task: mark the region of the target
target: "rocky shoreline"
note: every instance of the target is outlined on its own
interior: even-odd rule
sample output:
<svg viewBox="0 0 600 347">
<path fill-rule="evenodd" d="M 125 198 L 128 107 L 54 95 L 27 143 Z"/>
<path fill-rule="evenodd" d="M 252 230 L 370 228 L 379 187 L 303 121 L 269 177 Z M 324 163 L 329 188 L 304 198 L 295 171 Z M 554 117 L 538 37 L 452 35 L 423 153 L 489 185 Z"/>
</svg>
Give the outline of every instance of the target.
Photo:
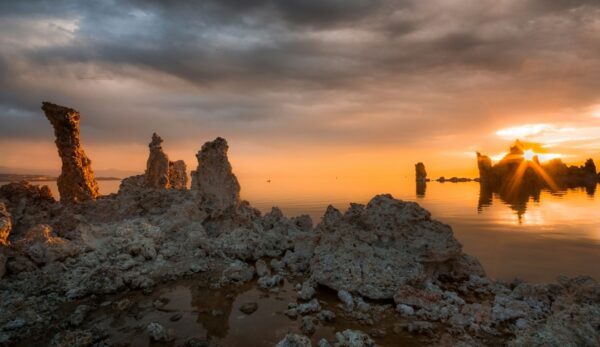
<svg viewBox="0 0 600 347">
<path fill-rule="evenodd" d="M 288 322 L 287 331 L 277 331 L 277 346 L 392 346 L 404 336 L 416 345 L 463 346 L 498 345 L 525 346 L 598 346 L 600 339 L 600 285 L 591 277 L 561 278 L 551 284 L 505 283 L 488 278 L 477 260 L 463 252 L 450 227 L 432 218 L 430 213 L 415 203 L 398 200 L 389 195 L 377 195 L 367 205 L 353 204 L 344 213 L 330 206 L 316 227 L 309 216 L 287 217 L 277 208 L 263 215 L 240 197 L 240 188 L 227 157 L 228 143 L 220 137 L 203 145 L 197 156 L 199 165 L 193 173 L 191 190 L 183 185 L 185 163 L 170 162 L 160 147 L 160 138 L 153 136 L 146 174 L 125 179 L 116 195 L 97 196 L 89 159 L 78 161 L 69 156 L 60 203 L 54 199 L 48 189 L 23 182 L 0 186 L 0 345 L 105 346 L 124 346 L 128 343 L 119 339 L 123 326 L 103 326 L 95 321 L 118 313 L 137 321 L 135 331 L 147 345 L 228 346 L 225 335 L 210 333 L 227 321 L 222 320 L 204 337 L 182 336 L 170 330 L 163 321 L 147 321 L 167 303 L 153 296 L 172 284 L 187 281 L 210 290 L 199 297 L 228 293 L 230 301 L 241 288 L 252 289 L 286 303 L 285 311 L 271 313 Z M 248 302 L 237 310 L 248 317 L 263 309 L 255 302 Z M 225 315 L 227 309 L 217 307 L 194 314 Z M 336 333 L 315 340 L 320 327 L 328 327 Z M 60 152 L 84 153 L 77 148 L 58 148 Z M 168 312 L 174 323 L 182 319 L 173 312 Z M 324 298 L 324 292 L 335 293 L 335 297 Z M 245 345 L 262 345 L 260 340 Z M 256 330 L 257 340 L 264 333 Z"/>
</svg>

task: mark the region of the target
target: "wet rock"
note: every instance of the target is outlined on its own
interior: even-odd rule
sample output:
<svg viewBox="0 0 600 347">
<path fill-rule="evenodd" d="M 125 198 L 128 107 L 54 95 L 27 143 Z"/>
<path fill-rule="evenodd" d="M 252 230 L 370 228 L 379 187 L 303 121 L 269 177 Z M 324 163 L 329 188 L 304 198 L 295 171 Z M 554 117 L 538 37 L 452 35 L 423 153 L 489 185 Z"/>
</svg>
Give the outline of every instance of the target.
<svg viewBox="0 0 600 347">
<path fill-rule="evenodd" d="M 317 347 L 332 347 L 331 345 L 326 339 L 322 338 L 322 339 L 318 341 Z"/>
<path fill-rule="evenodd" d="M 246 263 L 239 260 L 237 260 L 231 263 L 230 263 L 228 267 L 223 271 L 222 275 L 222 279 L 227 282 L 248 282 L 253 278 L 254 274 L 254 267 Z"/>
<path fill-rule="evenodd" d="M 347 291 L 343 289 L 338 291 L 337 295 L 340 300 L 344 305 L 344 307 L 348 310 L 352 310 L 354 307 L 354 301 L 352 295 Z"/>
<path fill-rule="evenodd" d="M 283 277 L 277 274 L 272 276 L 267 276 L 259 278 L 257 282 L 258 286 L 263 289 L 268 289 L 276 287 L 282 284 L 283 284 Z"/>
<path fill-rule="evenodd" d="M 170 321 L 175 322 L 181 320 L 183 318 L 183 314 L 181 313 L 177 313 L 173 315 L 169 318 Z"/>
<path fill-rule="evenodd" d="M 260 279 L 260 277 L 270 276 L 271 274 L 271 272 L 267 264 L 263 259 L 259 259 L 258 261 L 257 259 L 255 266 L 257 275 Z"/>
<path fill-rule="evenodd" d="M 91 310 L 91 307 L 87 305 L 79 305 L 71 315 L 69 318 L 69 323 L 74 326 L 76 327 L 81 325 L 86 318 L 88 314 Z"/>
<path fill-rule="evenodd" d="M 231 165 L 228 160 L 227 153 L 229 148 L 226 140 L 219 137 L 213 141 L 205 143 L 197 154 L 198 164 L 197 170 L 192 173 L 192 191 L 196 197 L 201 206 L 214 213 L 218 213 L 236 206 L 239 202 L 239 198 L 240 186 L 236 177 L 233 173 Z"/>
<path fill-rule="evenodd" d="M 55 142 L 60 156 L 62 160 L 62 170 L 57 182 L 62 201 L 73 202 L 77 202 L 95 199 L 99 194 L 99 190 L 91 166 L 91 162 L 85 154 L 80 142 L 80 132 L 79 128 L 80 120 L 80 114 L 76 111 L 72 109 L 47 102 L 43 102 L 42 109 L 53 127 L 56 138 Z"/>
<path fill-rule="evenodd" d="M 396 309 L 401 315 L 406 317 L 413 316 L 415 313 L 414 309 L 410 306 L 405 304 L 398 304 L 396 308 Z"/>
<path fill-rule="evenodd" d="M 365 333 L 360 331 L 348 329 L 342 332 L 336 332 L 336 341 L 334 344 L 335 347 L 367 347 L 376 346 L 374 341 Z"/>
<path fill-rule="evenodd" d="M 316 331 L 316 327 L 314 322 L 314 318 L 310 316 L 306 316 L 302 318 L 301 328 L 302 332 L 308 335 L 312 335 Z"/>
<path fill-rule="evenodd" d="M 407 283 L 418 285 L 428 279 L 432 280 L 442 275 L 448 278 L 465 275 L 463 269 L 463 253 L 449 226 L 432 219 L 429 212 L 412 202 L 406 202 L 394 199 L 389 195 L 379 195 L 372 199 L 367 206 L 352 204 L 350 209 L 343 215 L 332 207 L 328 208 L 322 222 L 316 229 L 322 234 L 310 264 L 313 281 L 337 290 L 344 290 L 358 293 L 365 297 L 373 299 L 382 299 L 391 298 L 400 286 Z M 481 268 L 469 263 L 469 271 L 476 269 L 478 274 L 484 272 Z"/>
<path fill-rule="evenodd" d="M 147 325 L 146 330 L 151 339 L 151 340 L 159 342 L 168 342 L 173 340 L 174 338 L 171 332 L 166 329 L 165 327 L 158 323 L 154 322 Z"/>
<path fill-rule="evenodd" d="M 329 322 L 334 321 L 336 317 L 335 313 L 331 311 L 327 310 L 322 310 L 317 314 L 317 318 L 322 321 Z"/>
<path fill-rule="evenodd" d="M 8 238 L 10 233 L 12 229 L 12 222 L 10 213 L 8 211 L 6 206 L 4 202 L 0 201 L 0 245 L 6 245 L 8 242 Z"/>
<path fill-rule="evenodd" d="M 243 313 L 249 315 L 255 312 L 258 308 L 258 304 L 255 302 L 249 302 L 242 305 L 239 310 Z"/>
<path fill-rule="evenodd" d="M 93 334 L 89 331 L 85 330 L 69 330 L 57 333 L 53 338 L 50 344 L 53 347 L 87 347 L 92 346 L 94 342 L 94 338 Z"/>
<path fill-rule="evenodd" d="M 298 304 L 296 308 L 297 312 L 302 315 L 304 315 L 319 312 L 321 309 L 321 307 L 318 300 L 315 298 L 306 303 Z"/>
<path fill-rule="evenodd" d="M 290 308 L 285 311 L 284 312 L 285 315 L 291 319 L 294 320 L 298 317 L 298 313 L 296 308 Z"/>
<path fill-rule="evenodd" d="M 287 334 L 284 339 L 277 343 L 276 347 L 311 347 L 312 345 L 310 339 L 307 337 L 302 335 L 292 334 Z"/>
<path fill-rule="evenodd" d="M 312 299 L 316 292 L 316 291 L 314 287 L 311 283 L 310 281 L 306 281 L 304 282 L 303 282 L 302 286 L 299 292 L 298 293 L 298 298 L 301 300 L 307 301 L 311 299 Z"/>
</svg>

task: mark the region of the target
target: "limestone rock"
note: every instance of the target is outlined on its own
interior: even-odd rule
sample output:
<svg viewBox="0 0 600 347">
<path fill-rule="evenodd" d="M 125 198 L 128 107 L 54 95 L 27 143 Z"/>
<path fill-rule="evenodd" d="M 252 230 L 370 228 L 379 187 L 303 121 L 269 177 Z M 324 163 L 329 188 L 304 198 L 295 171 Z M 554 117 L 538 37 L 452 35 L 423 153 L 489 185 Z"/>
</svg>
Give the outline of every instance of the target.
<svg viewBox="0 0 600 347">
<path fill-rule="evenodd" d="M 62 171 L 57 183 L 62 201 L 73 202 L 77 202 L 95 199 L 99 194 L 98 186 L 93 173 L 90 160 L 86 155 L 80 143 L 80 113 L 72 109 L 47 102 L 44 102 L 42 108 L 46 116 L 54 128 L 57 148 L 62 161 Z"/>
<path fill-rule="evenodd" d="M 229 148 L 226 140 L 222 138 L 218 137 L 214 141 L 205 143 L 197 154 L 198 164 L 197 170 L 192 173 L 192 190 L 201 205 L 209 210 L 218 212 L 223 211 L 236 206 L 239 202 L 240 186 L 236 177 L 233 173 L 231 165 L 228 159 L 227 154 Z"/>
<path fill-rule="evenodd" d="M 0 201 L 0 245 L 6 245 L 8 241 L 8 237 L 12 229 L 12 222 L 10 214 L 7 209 L 5 204 Z"/>
<path fill-rule="evenodd" d="M 415 203 L 397 200 L 389 195 L 379 195 L 372 199 L 367 206 L 353 204 L 344 215 L 330 206 L 317 230 L 322 233 L 310 265 L 313 280 L 332 289 L 355 292 L 372 299 L 381 299 L 392 298 L 397 289 L 404 284 L 418 284 L 442 274 L 452 277 L 461 272 L 460 268 L 463 257 L 461 246 L 454 237 L 450 227 L 431 218 L 430 213 Z M 478 273 L 482 272 L 480 265 Z"/>
<path fill-rule="evenodd" d="M 187 179 L 186 166 L 184 161 L 180 161 L 172 162 L 164 152 L 161 145 L 164 140 L 154 132 L 149 147 L 150 153 L 147 161 L 147 165 L 144 177 L 144 186 L 149 188 L 170 189 L 185 189 L 187 185 Z"/>
</svg>

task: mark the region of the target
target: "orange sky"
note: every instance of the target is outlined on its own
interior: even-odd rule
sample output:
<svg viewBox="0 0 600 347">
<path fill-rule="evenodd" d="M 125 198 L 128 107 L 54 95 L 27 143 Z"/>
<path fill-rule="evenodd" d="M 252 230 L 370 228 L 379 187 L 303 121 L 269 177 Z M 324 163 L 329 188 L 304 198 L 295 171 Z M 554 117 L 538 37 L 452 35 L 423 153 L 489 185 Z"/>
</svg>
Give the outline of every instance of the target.
<svg viewBox="0 0 600 347">
<path fill-rule="evenodd" d="M 196 166 L 194 154 L 205 141 L 221 136 L 229 139 L 232 165 L 239 174 L 251 176 L 298 175 L 393 176 L 412 175 L 415 161 L 424 161 L 431 176 L 476 175 L 475 150 L 498 158 L 515 139 L 542 143 L 549 153 L 560 154 L 567 163 L 579 163 L 590 157 L 600 161 L 600 50 L 600 4 L 596 1 L 525 0 L 431 1 L 281 1 L 206 1 L 199 5 L 184 5 L 180 3 L 123 1 L 118 12 L 101 2 L 56 1 L 51 4 L 36 0 L 29 2 L 2 2 L 0 11 L 0 171 L 57 172 L 60 167 L 51 128 L 40 109 L 41 101 L 52 101 L 81 111 L 83 143 L 99 175 L 127 175 L 144 169 L 150 135 L 156 130 L 165 140 L 164 147 L 172 159 L 184 159 L 191 169 Z"/>
</svg>

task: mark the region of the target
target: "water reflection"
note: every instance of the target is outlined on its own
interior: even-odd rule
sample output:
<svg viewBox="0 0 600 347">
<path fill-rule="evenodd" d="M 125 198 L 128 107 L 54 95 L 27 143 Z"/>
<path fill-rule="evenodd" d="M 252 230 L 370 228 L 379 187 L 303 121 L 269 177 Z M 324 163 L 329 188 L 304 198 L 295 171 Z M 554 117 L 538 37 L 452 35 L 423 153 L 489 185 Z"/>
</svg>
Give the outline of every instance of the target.
<svg viewBox="0 0 600 347">
<path fill-rule="evenodd" d="M 527 210 L 528 203 L 532 202 L 536 203 L 540 203 L 542 192 L 545 191 L 555 196 L 564 196 L 568 190 L 573 190 L 584 189 L 589 198 L 594 198 L 597 184 L 587 185 L 583 187 L 575 187 L 559 190 L 553 190 L 546 188 L 542 188 L 536 185 L 523 184 L 517 187 L 509 187 L 505 185 L 497 185 L 481 182 L 479 189 L 479 200 L 477 208 L 478 213 L 482 213 L 484 209 L 491 206 L 495 197 L 515 212 L 518 218 L 518 222 L 522 223 Z"/>
</svg>

